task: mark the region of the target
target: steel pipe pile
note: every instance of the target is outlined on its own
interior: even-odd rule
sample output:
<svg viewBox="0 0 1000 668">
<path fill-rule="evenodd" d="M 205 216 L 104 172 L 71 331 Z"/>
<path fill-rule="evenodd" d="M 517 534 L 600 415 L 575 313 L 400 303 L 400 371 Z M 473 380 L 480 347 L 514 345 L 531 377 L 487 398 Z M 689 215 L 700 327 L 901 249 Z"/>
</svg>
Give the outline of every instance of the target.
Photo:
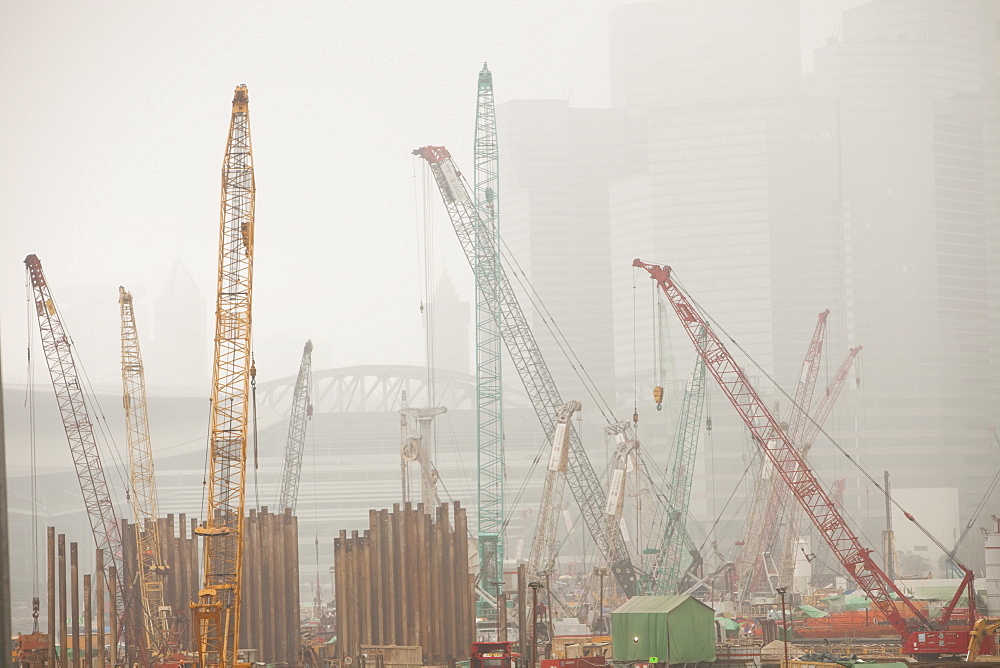
<svg viewBox="0 0 1000 668">
<path fill-rule="evenodd" d="M 469 573 L 468 529 L 465 509 L 455 501 L 449 523 L 449 504 L 438 505 L 433 515 L 424 512 L 423 505 L 394 504 L 393 510 L 370 510 L 370 528 L 362 533 L 341 531 L 334 544 L 337 626 L 337 659 L 361 660 L 362 646 L 396 645 L 422 648 L 424 665 L 446 665 L 453 661 L 467 659 L 475 630 L 473 580 Z"/>
</svg>

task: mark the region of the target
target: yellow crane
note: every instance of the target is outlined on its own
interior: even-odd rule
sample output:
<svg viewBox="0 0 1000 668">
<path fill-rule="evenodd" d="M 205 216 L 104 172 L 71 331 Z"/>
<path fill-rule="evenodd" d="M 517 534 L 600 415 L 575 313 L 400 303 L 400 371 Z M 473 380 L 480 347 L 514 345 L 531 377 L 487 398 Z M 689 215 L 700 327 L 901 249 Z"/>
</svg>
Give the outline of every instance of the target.
<svg viewBox="0 0 1000 668">
<path fill-rule="evenodd" d="M 132 295 L 121 286 L 119 300 L 121 320 L 121 360 L 124 405 L 131 480 L 131 502 L 136 528 L 136 542 L 145 646 L 154 659 L 164 659 L 170 652 L 170 609 L 165 605 L 163 577 L 169 572 L 161 556 L 157 522 L 158 515 L 143 366 L 134 313 Z"/>
<path fill-rule="evenodd" d="M 249 385 L 254 372 L 251 357 L 251 294 L 253 266 L 254 209 L 255 191 L 250 131 L 247 86 L 241 85 L 235 89 L 226 151 L 222 171 L 218 283 L 209 447 L 209 467 L 206 518 L 196 533 L 204 537 L 204 577 L 197 603 L 191 604 L 194 633 L 201 666 L 223 667 L 250 666 L 238 662 L 238 643 L 239 637 Z"/>
</svg>

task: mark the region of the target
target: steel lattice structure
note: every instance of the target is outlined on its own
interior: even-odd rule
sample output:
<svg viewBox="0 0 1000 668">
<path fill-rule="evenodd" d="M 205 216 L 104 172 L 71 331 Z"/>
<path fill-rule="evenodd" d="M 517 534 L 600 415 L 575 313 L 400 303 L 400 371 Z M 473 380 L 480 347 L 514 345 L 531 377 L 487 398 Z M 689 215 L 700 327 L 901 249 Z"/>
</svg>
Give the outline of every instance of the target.
<svg viewBox="0 0 1000 668">
<path fill-rule="evenodd" d="M 251 377 L 251 320 L 255 190 L 250 131 L 247 86 L 235 88 L 229 132 L 222 172 L 222 186 L 215 344 L 209 444 L 210 451 L 208 501 L 205 524 L 196 531 L 205 537 L 203 586 L 197 603 L 192 604 L 194 630 L 202 666 L 234 666 L 237 662 L 240 613 L 249 385 Z"/>
<path fill-rule="evenodd" d="M 474 147 L 474 200 L 478 221 L 475 227 L 473 270 L 476 276 L 476 348 L 478 503 L 478 546 L 482 586 L 488 591 L 498 590 L 502 581 L 504 552 L 504 468 L 502 390 L 501 335 L 499 324 L 494 316 L 499 302 L 497 273 L 500 267 L 499 250 L 499 158 L 494 103 L 492 74 L 485 63 L 478 77 L 476 127 Z"/>
<path fill-rule="evenodd" d="M 560 406 L 564 404 L 502 265 L 495 270 L 482 275 L 496 281 L 496 285 L 477 286 L 485 291 L 499 295 L 497 310 L 493 316 L 499 323 L 503 340 L 544 430 L 551 437 Z M 575 429 L 571 429 L 567 480 L 586 524 L 601 553 L 609 563 L 617 581 L 629 597 L 636 592 L 635 572 L 621 531 L 617 529 L 609 541 L 604 512 L 606 495 Z M 461 245 L 470 264 L 474 266 L 476 259 L 475 239 L 477 216 L 469 189 L 446 148 L 439 146 L 426 146 L 412 152 L 428 162 Z"/>
<path fill-rule="evenodd" d="M 527 568 L 529 578 L 536 579 L 552 569 L 557 556 L 556 541 L 556 534 L 558 519 L 564 493 L 570 446 L 571 421 L 573 414 L 581 409 L 581 404 L 575 401 L 571 401 L 559 407 L 556 417 L 555 429 L 551 439 L 552 447 L 546 471 Z"/>
<path fill-rule="evenodd" d="M 862 347 L 859 346 L 852 348 L 820 400 L 812 419 L 806 423 L 800 437 L 803 458 L 807 457 L 816 436 L 829 415 L 843 387 L 848 373 Z M 788 516 L 785 526 L 785 535 L 778 581 L 781 586 L 791 586 L 795 565 L 795 546 L 798 536 L 798 527 L 801 511 L 797 504 L 791 504 L 788 511 Z"/>
<path fill-rule="evenodd" d="M 154 657 L 166 656 L 170 637 L 167 616 L 160 614 L 165 605 L 163 576 L 169 572 L 161 555 L 157 520 L 159 516 L 149 426 L 143 364 L 135 319 L 132 295 L 120 286 L 119 297 L 121 324 L 121 359 L 124 406 L 131 478 L 131 502 L 136 529 L 140 599 L 144 623 L 146 645 Z"/>
<path fill-rule="evenodd" d="M 58 313 L 39 260 L 36 255 L 28 255 L 24 261 L 32 290 L 41 338 L 42 351 L 46 361 L 80 486 L 88 518 L 97 547 L 104 552 L 105 582 L 110 582 L 110 568 L 116 567 L 116 609 L 122 611 L 123 570 L 122 538 L 112 499 L 85 399 L 82 380 L 78 373 L 70 339 Z"/>
<path fill-rule="evenodd" d="M 746 603 L 755 587 L 764 579 L 764 553 L 773 554 L 776 547 L 776 541 L 789 496 L 788 490 L 779 476 L 774 476 L 765 462 L 762 471 L 771 474 L 758 479 L 754 499 L 744 531 L 743 548 L 739 551 L 735 564 L 737 578 L 736 595 L 739 603 Z M 828 308 L 819 314 L 816 326 L 801 367 L 785 432 L 798 449 L 799 454 L 805 457 L 801 436 L 811 404 L 819 372 L 827 320 L 830 312 Z"/>
<path fill-rule="evenodd" d="M 674 281 L 670 268 L 647 263 L 636 258 L 632 265 L 647 270 L 666 296 L 692 342 L 697 346 L 706 366 L 743 420 L 754 440 L 811 519 L 819 533 L 844 567 L 888 621 L 908 641 L 917 627 L 910 625 L 910 618 L 926 630 L 934 630 L 928 619 L 885 574 L 871 556 L 872 550 L 863 546 L 786 433 L 767 407 L 717 335 Z M 966 571 L 967 575 L 958 593 L 967 586 L 971 587 L 972 572 Z M 703 328 L 707 340 L 704 346 L 698 346 L 698 333 Z M 893 596 L 908 610 L 908 618 L 904 618 Z"/>
<path fill-rule="evenodd" d="M 690 496 L 705 399 L 705 386 L 706 374 L 704 362 L 699 355 L 696 360 L 683 397 L 682 406 L 677 426 L 668 478 L 671 484 L 667 498 L 668 516 L 665 521 L 663 534 L 651 572 L 649 594 L 675 594 L 683 572 L 684 549 L 687 543 L 686 523 L 689 510 Z"/>
<path fill-rule="evenodd" d="M 293 395 L 287 440 L 282 472 L 282 480 L 277 508 L 282 509 L 289 508 L 295 512 L 299 487 L 307 424 L 312 415 L 311 394 L 311 359 L 313 346 L 310 340 L 305 343 Z"/>
</svg>

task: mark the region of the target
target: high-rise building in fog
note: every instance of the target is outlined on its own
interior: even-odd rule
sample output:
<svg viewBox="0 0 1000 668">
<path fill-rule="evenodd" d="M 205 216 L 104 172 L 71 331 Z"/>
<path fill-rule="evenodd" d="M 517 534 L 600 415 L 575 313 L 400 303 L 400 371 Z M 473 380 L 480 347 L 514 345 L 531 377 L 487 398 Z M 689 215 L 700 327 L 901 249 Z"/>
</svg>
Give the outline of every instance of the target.
<svg viewBox="0 0 1000 668">
<path fill-rule="evenodd" d="M 780 399 L 763 373 L 769 373 L 788 388 L 794 383 L 819 312 L 831 308 L 827 358 L 835 370 L 852 342 L 845 323 L 839 209 L 837 103 L 802 96 L 798 3 L 786 0 L 750 4 L 728 0 L 704 3 L 662 0 L 621 6 L 611 12 L 611 85 L 613 102 L 626 110 L 631 124 L 630 163 L 639 169 L 610 185 L 614 295 L 615 359 L 620 396 L 633 387 L 648 407 L 654 351 L 649 277 L 630 268 L 633 257 L 671 265 L 693 297 L 734 336 L 761 369 L 746 361 L 748 373 L 771 404 Z M 705 437 L 692 499 L 694 514 L 711 522 L 725 503 L 725 498 L 743 477 L 753 449 L 744 444 L 742 424 L 723 396 L 715 391 L 711 410 L 715 427 L 711 444 Z M 674 329 L 674 382 L 666 401 L 678 401 L 695 352 L 680 329 Z M 635 291 L 638 287 L 638 308 L 623 296 Z"/>
<path fill-rule="evenodd" d="M 749 355 L 746 371 L 782 416 L 788 403 L 764 374 L 792 389 L 819 312 L 831 308 L 820 393 L 853 345 L 866 349 L 826 427 L 845 450 L 871 472 L 889 467 L 898 488 L 960 487 L 963 522 L 985 489 L 991 415 L 1000 404 L 1000 115 L 998 107 L 998 5 L 988 0 L 876 0 L 846 12 L 839 36 L 816 53 L 814 75 L 801 75 L 798 3 L 794 0 L 760 2 L 660 0 L 619 6 L 610 14 L 611 110 L 577 110 L 562 101 L 514 101 L 500 105 L 506 239 L 564 331 L 605 386 L 614 385 L 620 414 L 640 407 L 640 438 L 654 450 L 667 442 L 665 412 L 649 412 L 652 381 L 652 296 L 647 277 L 629 267 L 634 256 L 672 265 L 690 292 Z M 697 517 L 713 521 L 747 468 L 750 451 L 733 408 L 715 391 L 711 407 L 715 435 L 704 437 L 692 507 Z M 864 494 L 872 489 L 843 454 L 827 444 L 811 455 L 818 474 L 827 481 L 847 479 L 847 512 L 869 528 L 880 529 L 881 507 Z M 676 402 L 694 350 L 677 329 L 673 343 Z M 570 369 L 550 361 L 563 385 L 574 388 Z M 538 318 L 534 331 L 552 348 Z M 608 340 L 615 353 L 608 365 Z"/>
<path fill-rule="evenodd" d="M 696 102 L 772 98 L 794 96 L 799 88 L 801 76 L 801 55 L 798 0 L 712 0 L 708 2 L 689 0 L 655 0 L 651 2 L 628 3 L 610 12 L 610 61 L 612 106 L 636 113 L 656 108 Z"/>
<path fill-rule="evenodd" d="M 867 461 L 872 468 L 888 467 L 906 487 L 959 487 L 963 520 L 979 500 L 995 466 L 982 466 L 993 441 L 988 430 L 997 412 L 996 380 L 998 356 L 997 322 L 988 315 L 998 296 L 990 280 L 1000 268 L 996 248 L 1000 186 L 996 165 L 1000 116 L 997 109 L 997 3 L 987 1 L 877 0 L 845 12 L 841 38 L 816 51 L 813 95 L 837 101 L 839 118 L 842 224 L 848 318 L 858 341 L 865 345 Z"/>
<path fill-rule="evenodd" d="M 154 303 L 153 344 L 149 346 L 154 364 L 155 375 L 147 374 L 147 382 L 152 385 L 193 386 L 207 386 L 211 379 L 211 368 L 209 354 L 211 336 L 206 326 L 206 304 L 194 280 L 178 256 Z"/>
<path fill-rule="evenodd" d="M 594 407 L 573 366 L 586 372 L 609 403 L 613 403 L 614 373 L 610 352 L 613 346 L 611 314 L 611 267 L 608 247 L 612 242 L 608 214 L 608 181 L 625 172 L 625 115 L 618 110 L 573 108 L 563 100 L 522 100 L 503 103 L 498 108 L 504 210 L 502 237 L 547 308 L 551 316 L 541 317 L 524 296 L 522 304 L 564 400 L 582 400 L 585 409 Z M 580 360 L 570 363 L 546 326 L 546 319 L 558 327 Z M 518 282 L 512 274 L 511 282 L 517 288 Z"/>
<path fill-rule="evenodd" d="M 469 343 L 470 331 L 470 302 L 461 300 L 448 273 L 444 270 L 435 288 L 432 302 L 429 306 L 430 320 L 433 332 L 433 363 L 434 368 L 468 374 L 470 369 L 471 352 Z"/>
</svg>

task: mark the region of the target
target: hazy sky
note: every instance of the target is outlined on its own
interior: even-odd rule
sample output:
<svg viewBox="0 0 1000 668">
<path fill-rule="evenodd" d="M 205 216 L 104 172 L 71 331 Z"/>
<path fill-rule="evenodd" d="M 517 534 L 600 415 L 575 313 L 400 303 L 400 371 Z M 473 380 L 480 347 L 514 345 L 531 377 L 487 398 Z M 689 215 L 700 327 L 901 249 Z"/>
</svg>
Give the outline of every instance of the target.
<svg viewBox="0 0 1000 668">
<path fill-rule="evenodd" d="M 440 2 L 240 2 L 104 3 L 8 1 L 0 4 L 0 117 L 5 139 L 0 159 L 0 276 L 4 285 L 0 307 L 4 378 L 13 383 L 24 382 L 27 327 L 23 257 L 36 252 L 91 376 L 99 383 L 118 378 L 117 285 L 131 289 L 149 338 L 152 302 L 179 252 L 210 307 L 214 302 L 220 171 L 234 85 L 249 85 L 257 187 L 255 338 L 292 340 L 284 359 L 257 360 L 264 379 L 294 374 L 304 338 L 316 340 L 318 364 L 421 363 L 423 351 L 418 288 L 415 176 L 420 168 L 408 151 L 427 143 L 447 144 L 470 175 L 477 72 L 486 59 L 494 73 L 497 100 L 568 97 L 574 106 L 605 106 L 608 102 L 607 13 L 622 0 L 511 1 L 487 3 L 447 0 Z M 804 66 L 811 69 L 811 52 L 832 34 L 842 11 L 861 0 L 804 0 L 802 5 Z M 440 206 L 436 206 L 438 271 L 446 264 L 460 292 L 470 295 L 467 271 Z"/>
</svg>

